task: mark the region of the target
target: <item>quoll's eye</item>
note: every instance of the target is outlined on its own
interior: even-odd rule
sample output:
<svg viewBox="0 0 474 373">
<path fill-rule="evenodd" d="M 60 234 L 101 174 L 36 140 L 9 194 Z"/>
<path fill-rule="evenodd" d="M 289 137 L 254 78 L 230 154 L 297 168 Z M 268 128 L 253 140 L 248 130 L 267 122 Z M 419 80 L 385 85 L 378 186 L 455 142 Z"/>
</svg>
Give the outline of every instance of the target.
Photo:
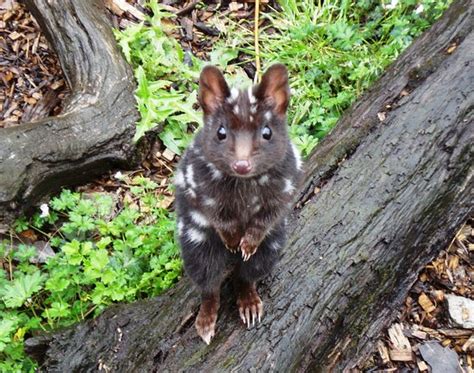
<svg viewBox="0 0 474 373">
<path fill-rule="evenodd" d="M 223 140 L 227 137 L 225 128 L 222 126 L 220 126 L 217 132 L 217 138 L 222 141 Z"/>
<path fill-rule="evenodd" d="M 267 126 L 264 126 L 262 130 L 262 137 L 266 140 L 270 140 L 272 133 L 271 129 Z"/>
</svg>

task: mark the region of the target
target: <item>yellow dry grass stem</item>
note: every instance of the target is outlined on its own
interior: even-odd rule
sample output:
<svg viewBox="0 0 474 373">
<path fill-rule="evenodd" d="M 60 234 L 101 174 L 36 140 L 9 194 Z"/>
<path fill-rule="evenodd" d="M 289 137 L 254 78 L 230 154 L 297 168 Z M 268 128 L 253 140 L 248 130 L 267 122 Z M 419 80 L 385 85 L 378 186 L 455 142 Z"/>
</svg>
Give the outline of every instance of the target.
<svg viewBox="0 0 474 373">
<path fill-rule="evenodd" d="M 260 0 L 255 0 L 255 4 L 254 27 L 254 45 L 255 53 L 256 71 L 254 79 L 254 83 L 258 83 L 260 79 L 261 71 L 260 59 L 259 40 L 259 20 L 260 4 Z"/>
</svg>

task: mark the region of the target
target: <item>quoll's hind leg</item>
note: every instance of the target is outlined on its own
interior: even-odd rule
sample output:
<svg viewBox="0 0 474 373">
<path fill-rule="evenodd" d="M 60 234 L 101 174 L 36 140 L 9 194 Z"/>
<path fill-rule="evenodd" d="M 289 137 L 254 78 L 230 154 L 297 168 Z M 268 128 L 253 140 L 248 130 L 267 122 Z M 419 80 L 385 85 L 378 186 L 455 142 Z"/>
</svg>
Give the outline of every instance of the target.
<svg viewBox="0 0 474 373">
<path fill-rule="evenodd" d="M 285 233 L 283 223 L 279 223 L 263 241 L 252 256 L 246 262 L 241 259 L 233 273 L 233 281 L 237 297 L 237 304 L 240 317 L 244 323 L 249 327 L 254 325 L 257 320 L 259 323 L 263 315 L 263 303 L 258 294 L 256 288 L 257 281 L 269 274 L 279 259 L 281 250 L 285 244 Z"/>
<path fill-rule="evenodd" d="M 215 290 L 217 291 L 202 293 L 201 300 L 201 304 L 200 308 L 195 324 L 196 329 L 199 336 L 203 339 L 206 344 L 209 344 L 215 333 L 215 329 L 218 313 L 220 303 L 219 299 L 220 297 L 219 290 Z"/>
<path fill-rule="evenodd" d="M 192 225 L 191 219 L 188 220 L 188 215 L 183 213 L 180 218 L 183 223 L 185 228 L 180 236 L 181 250 L 185 270 L 194 283 L 201 290 L 201 306 L 195 324 L 198 335 L 208 344 L 214 336 L 219 307 L 220 289 L 222 283 L 231 271 L 233 254 L 224 248 L 220 239 L 217 233 L 210 229 L 205 229 L 196 225 Z"/>
</svg>

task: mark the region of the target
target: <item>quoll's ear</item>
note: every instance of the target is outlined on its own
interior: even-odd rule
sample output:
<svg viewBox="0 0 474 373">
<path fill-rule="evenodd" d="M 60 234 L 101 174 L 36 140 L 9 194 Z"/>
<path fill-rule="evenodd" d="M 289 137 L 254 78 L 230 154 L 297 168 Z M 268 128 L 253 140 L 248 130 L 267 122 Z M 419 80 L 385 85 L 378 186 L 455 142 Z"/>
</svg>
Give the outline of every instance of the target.
<svg viewBox="0 0 474 373">
<path fill-rule="evenodd" d="M 288 73 L 286 67 L 282 64 L 274 64 L 264 74 L 261 82 L 257 88 L 256 95 L 259 100 L 263 100 L 274 107 L 275 112 L 280 115 L 284 115 L 288 106 L 290 95 L 290 91 L 288 83 Z"/>
<path fill-rule="evenodd" d="M 214 66 L 206 66 L 201 73 L 199 83 L 199 97 L 198 95 L 199 102 L 203 109 L 205 114 L 213 114 L 219 106 L 224 102 L 225 98 L 229 96 L 230 92 L 224 77 L 218 68 Z"/>
</svg>

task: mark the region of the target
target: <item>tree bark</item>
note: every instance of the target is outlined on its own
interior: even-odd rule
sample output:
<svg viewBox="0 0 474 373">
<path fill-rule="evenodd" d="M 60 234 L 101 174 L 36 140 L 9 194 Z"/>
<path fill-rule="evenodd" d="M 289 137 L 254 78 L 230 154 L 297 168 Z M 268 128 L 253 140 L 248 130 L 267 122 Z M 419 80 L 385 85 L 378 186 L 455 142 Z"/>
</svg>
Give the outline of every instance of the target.
<svg viewBox="0 0 474 373">
<path fill-rule="evenodd" d="M 28 351 L 43 363 L 43 369 L 49 371 L 155 371 L 159 372 L 258 371 L 343 371 L 357 366 L 370 354 L 380 333 L 392 320 L 421 268 L 446 246 L 460 225 L 473 210 L 473 133 L 474 74 L 472 55 L 474 40 L 472 29 L 473 6 L 469 0 L 454 3 L 442 18 L 395 62 L 369 92 L 359 99 L 341 120 L 335 130 L 324 140 L 307 161 L 307 177 L 301 198 L 290 220 L 289 242 L 278 268 L 258 287 L 266 308 L 262 324 L 248 330 L 241 324 L 230 285 L 225 285 L 215 338 L 208 347 L 201 341 L 193 327 L 200 299 L 186 278 L 163 296 L 131 304 L 112 307 L 95 319 L 53 334 L 29 339 L 26 343 Z M 386 118 L 381 122 L 377 114 L 385 111 Z"/>
<path fill-rule="evenodd" d="M 136 122 L 139 118 L 134 97 L 135 84 L 132 72 L 119 50 L 106 16 L 101 1 L 87 0 L 80 1 L 68 0 L 61 1 L 27 0 L 27 5 L 58 55 L 71 94 L 65 99 L 63 112 L 58 116 L 46 118 L 11 128 L 0 128 L 0 225 L 4 224 L 39 201 L 42 197 L 57 190 L 66 185 L 85 182 L 113 167 L 131 165 L 137 161 L 139 152 L 133 142 Z"/>
</svg>

